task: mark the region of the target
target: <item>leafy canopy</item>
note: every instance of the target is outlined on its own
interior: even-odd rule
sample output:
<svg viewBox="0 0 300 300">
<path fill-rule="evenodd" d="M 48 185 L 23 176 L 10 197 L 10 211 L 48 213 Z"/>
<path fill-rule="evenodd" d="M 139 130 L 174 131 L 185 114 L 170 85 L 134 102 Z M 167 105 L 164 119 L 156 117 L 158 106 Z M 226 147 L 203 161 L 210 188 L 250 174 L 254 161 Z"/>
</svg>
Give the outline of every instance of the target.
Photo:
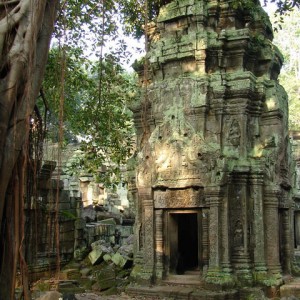
<svg viewBox="0 0 300 300">
<path fill-rule="evenodd" d="M 284 64 L 279 78 L 280 82 L 284 87 L 288 95 L 289 99 L 289 125 L 290 129 L 295 130 L 300 130 L 300 121 L 299 117 L 300 111 L 300 55 L 300 26 L 299 22 L 300 16 L 300 11 L 297 9 L 295 9 L 287 15 L 283 17 L 282 29 L 275 34 L 274 43 L 278 46 L 282 53 L 284 57 Z"/>
<path fill-rule="evenodd" d="M 118 29 L 117 2 L 108 0 L 102 1 L 85 0 L 87 1 L 66 1 L 62 3 L 54 35 L 54 45 L 50 51 L 45 78 L 43 85 L 43 90 L 51 113 L 48 119 L 48 137 L 55 142 L 60 142 L 61 136 L 60 124 L 63 124 L 65 141 L 69 142 L 80 139 L 82 151 L 75 159 L 73 168 L 67 171 L 72 172 L 75 170 L 89 172 L 103 176 L 102 181 L 109 182 L 112 174 L 118 175 L 120 166 L 128 158 L 132 143 L 133 129 L 130 112 L 127 108 L 127 104 L 136 94 L 136 85 L 134 75 L 127 74 L 121 67 L 121 62 L 128 58 L 129 54 L 123 41 L 118 36 Z M 107 172 L 103 173 L 98 172 L 104 163 L 110 165 Z"/>
</svg>

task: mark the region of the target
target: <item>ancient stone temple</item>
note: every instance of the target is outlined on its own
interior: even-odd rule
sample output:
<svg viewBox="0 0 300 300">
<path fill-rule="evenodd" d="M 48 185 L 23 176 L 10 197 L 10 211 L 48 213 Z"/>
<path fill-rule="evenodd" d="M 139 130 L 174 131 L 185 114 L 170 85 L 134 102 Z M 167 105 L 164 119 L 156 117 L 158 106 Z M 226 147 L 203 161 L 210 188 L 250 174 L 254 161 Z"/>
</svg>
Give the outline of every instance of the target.
<svg viewBox="0 0 300 300">
<path fill-rule="evenodd" d="M 136 188 L 130 186 L 136 201 L 137 218 L 135 227 L 136 235 L 135 276 L 146 281 L 158 282 L 167 278 L 171 274 L 184 274 L 191 269 L 208 282 L 221 283 L 238 282 L 251 285 L 260 282 L 280 283 L 283 274 L 291 272 L 294 250 L 293 209 L 290 174 L 287 95 L 277 80 L 283 60 L 279 51 L 272 43 L 272 29 L 267 17 L 259 5 L 251 11 L 231 8 L 231 1 L 199 0 L 177 0 L 162 7 L 155 25 L 148 26 L 149 44 L 148 62 L 141 78 L 144 89 L 141 101 L 132 106 L 137 131 Z"/>
</svg>

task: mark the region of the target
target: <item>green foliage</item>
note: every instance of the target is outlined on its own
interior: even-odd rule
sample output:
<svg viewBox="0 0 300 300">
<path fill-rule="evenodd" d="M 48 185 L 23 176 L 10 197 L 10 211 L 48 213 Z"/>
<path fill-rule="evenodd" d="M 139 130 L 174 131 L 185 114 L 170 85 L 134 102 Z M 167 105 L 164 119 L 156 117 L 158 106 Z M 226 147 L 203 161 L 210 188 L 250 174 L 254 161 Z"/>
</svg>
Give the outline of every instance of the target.
<svg viewBox="0 0 300 300">
<path fill-rule="evenodd" d="M 58 120 L 60 110 L 63 109 L 64 113 L 64 127 L 66 135 L 66 141 L 70 141 L 75 138 L 75 132 L 77 132 L 78 122 L 77 116 L 81 108 L 81 103 L 88 97 L 88 92 L 93 86 L 93 80 L 88 75 L 88 70 L 90 63 L 87 59 L 84 58 L 82 50 L 78 48 L 74 48 L 66 47 L 67 55 L 63 58 L 63 51 L 58 48 L 51 49 L 49 54 L 45 77 L 43 84 L 43 90 L 51 113 L 49 117 L 48 128 L 48 138 L 55 142 L 59 140 Z M 64 108 L 60 107 L 60 94 L 63 85 L 64 91 Z M 38 104 L 41 110 L 44 109 L 40 98 Z M 64 67 L 64 77 L 62 80 L 61 71 Z"/>
<path fill-rule="evenodd" d="M 84 0 L 80 1 L 76 0 L 70 0 L 68 1 L 61 1 L 60 13 L 56 23 L 54 35 L 58 40 L 63 38 L 65 45 L 66 43 L 71 47 L 82 48 L 91 47 L 91 51 L 94 51 L 105 44 L 107 38 L 116 36 L 117 30 L 117 21 L 115 17 L 117 10 L 116 6 L 118 1 L 110 0 Z"/>
<path fill-rule="evenodd" d="M 70 212 L 66 210 L 62 210 L 64 211 L 60 211 L 61 216 L 62 216 L 67 219 L 70 220 L 75 220 L 76 218 L 76 216 Z"/>
<path fill-rule="evenodd" d="M 121 17 L 125 33 L 129 34 L 133 34 L 136 38 L 140 38 L 144 33 L 144 26 L 146 22 L 154 21 L 157 16 L 159 12 L 159 8 L 163 5 L 167 4 L 171 2 L 171 0 L 119 0 L 118 2 L 120 9 Z"/>
<path fill-rule="evenodd" d="M 284 23 L 284 16 L 289 14 L 295 8 L 300 8 L 300 0 L 265 0 L 261 1 L 257 0 L 231 0 L 230 3 L 233 9 L 240 9 L 249 11 L 254 17 L 260 9 L 260 5 L 259 2 L 261 2 L 266 6 L 269 4 L 274 4 L 276 8 L 274 15 L 275 18 L 273 19 L 274 31 L 277 31 L 282 28 L 282 24 Z M 263 15 L 263 23 L 268 22 L 267 17 Z"/>
<path fill-rule="evenodd" d="M 274 3 L 278 6 L 277 7 L 276 13 L 282 15 L 293 10 L 295 8 L 299 8 L 300 6 L 300 1 L 298 0 L 283 0 L 285 1 L 279 0 L 272 0 L 269 2 Z M 265 4 L 269 1 L 265 0 L 264 1 Z"/>
<path fill-rule="evenodd" d="M 298 0 L 283 0 L 285 1 L 279 0 L 265 0 L 261 1 L 265 5 L 267 5 L 271 3 L 276 5 L 277 9 L 276 8 L 276 13 L 282 15 L 293 10 L 295 8 L 299 8 L 300 6 L 300 1 Z M 258 0 L 234 0 L 230 1 L 233 8 L 238 9 L 238 8 L 242 8 L 250 10 L 255 9 L 255 6 L 258 6 L 260 1 Z"/>
<path fill-rule="evenodd" d="M 60 101 L 62 85 L 64 86 L 64 134 L 67 142 L 79 139 L 83 150 L 73 160 L 73 164 L 69 172 L 89 172 L 97 175 L 102 182 L 110 182 L 112 178 L 117 179 L 120 172 L 120 165 L 125 162 L 131 150 L 133 131 L 133 125 L 130 112 L 127 108 L 127 104 L 136 97 L 137 84 L 134 75 L 126 74 L 117 62 L 116 58 L 112 55 L 105 55 L 101 61 L 92 62 L 84 57 L 82 50 L 66 47 L 65 61 L 63 65 L 61 52 L 58 48 L 51 49 L 44 82 L 44 94 L 48 100 L 51 113 L 48 129 L 48 138 L 58 142 L 58 118 L 61 108 Z M 99 172 L 103 164 L 110 166 L 106 172 Z M 65 71 L 64 81 L 62 83 L 60 73 L 64 65 Z"/>
<path fill-rule="evenodd" d="M 126 11 L 125 7 L 132 7 L 133 2 L 108 0 L 103 1 L 89 0 L 72 0 L 61 2 L 58 19 L 56 23 L 54 35 L 54 46 L 50 52 L 43 89 L 51 113 L 48 117 L 48 138 L 55 142 L 59 142 L 61 137 L 60 123 L 63 123 L 64 138 L 66 143 L 80 140 L 82 151 L 76 154 L 68 171 L 70 173 L 90 172 L 97 175 L 99 181 L 106 183 L 118 180 L 120 173 L 120 165 L 124 163 L 129 154 L 132 144 L 133 128 L 131 118 L 131 114 L 127 108 L 127 103 L 133 99 L 137 93 L 136 80 L 133 75 L 125 74 L 120 64 L 126 62 L 130 57 L 127 46 L 119 34 L 120 20 L 122 13 Z M 44 111 L 43 99 L 39 99 L 40 110 Z M 104 169 L 102 165 L 109 166 L 106 172 L 98 172 Z"/>
<path fill-rule="evenodd" d="M 276 44 L 282 53 L 284 57 L 284 64 L 279 78 L 280 82 L 284 87 L 289 97 L 289 125 L 290 129 L 296 130 L 300 130 L 300 121 L 299 117 L 300 107 L 300 87 L 299 83 L 300 77 L 300 55 L 299 57 L 300 49 L 300 23 L 299 25 L 300 14 L 299 10 L 295 9 L 283 18 L 282 29 L 275 34 L 274 44 Z"/>
<path fill-rule="evenodd" d="M 81 166 L 85 169 L 94 174 L 98 174 L 98 181 L 105 182 L 110 179 L 112 174 L 117 178 L 120 172 L 120 164 L 124 163 L 129 156 L 133 140 L 133 124 L 131 118 L 131 114 L 127 108 L 126 104 L 136 96 L 136 87 L 135 78 L 126 74 L 122 74 L 122 69 L 114 63 L 113 57 L 108 57 L 101 65 L 92 70 L 92 75 L 98 72 L 98 68 L 101 68 L 101 82 L 96 82 L 101 85 L 96 87 L 94 91 L 87 100 L 83 103 L 80 118 L 84 125 L 79 132 L 83 138 L 82 142 L 82 149 L 85 154 L 84 160 L 81 161 Z M 103 164 L 110 167 L 104 172 L 99 172 L 99 167 Z"/>
</svg>

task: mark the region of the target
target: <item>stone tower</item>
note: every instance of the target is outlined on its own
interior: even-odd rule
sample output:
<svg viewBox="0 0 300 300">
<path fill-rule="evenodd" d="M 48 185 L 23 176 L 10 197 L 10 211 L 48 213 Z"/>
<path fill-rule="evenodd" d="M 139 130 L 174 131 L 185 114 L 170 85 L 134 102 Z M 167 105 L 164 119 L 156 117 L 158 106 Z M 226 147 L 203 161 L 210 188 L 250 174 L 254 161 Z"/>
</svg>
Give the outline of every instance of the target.
<svg viewBox="0 0 300 300">
<path fill-rule="evenodd" d="M 293 216 L 289 165 L 288 112 L 286 93 L 277 80 L 282 63 L 282 55 L 272 43 L 272 29 L 268 18 L 260 6 L 250 11 L 242 8 L 234 9 L 230 6 L 231 1 L 219 0 L 176 0 L 161 8 L 156 24 L 148 27 L 150 45 L 147 70 L 143 78 L 144 94 L 140 102 L 132 106 L 137 131 L 136 190 L 131 187 L 131 191 L 135 192 L 137 217 L 135 231 L 137 237 L 134 275 L 145 280 L 163 280 L 173 273 L 182 274 L 192 269 L 209 282 L 229 283 L 239 281 L 243 284 L 270 281 L 280 283 L 283 272 L 290 272 L 293 258 Z"/>
</svg>

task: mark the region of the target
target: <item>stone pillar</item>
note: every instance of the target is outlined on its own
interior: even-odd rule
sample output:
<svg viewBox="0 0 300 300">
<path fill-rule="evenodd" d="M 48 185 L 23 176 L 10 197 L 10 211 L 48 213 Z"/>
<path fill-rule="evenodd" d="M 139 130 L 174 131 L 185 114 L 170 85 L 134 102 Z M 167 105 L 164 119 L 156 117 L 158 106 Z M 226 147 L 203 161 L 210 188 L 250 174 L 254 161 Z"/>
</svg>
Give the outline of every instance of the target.
<svg viewBox="0 0 300 300">
<path fill-rule="evenodd" d="M 292 254 L 292 250 L 293 236 L 291 232 L 292 225 L 291 218 L 292 213 L 288 209 L 284 209 L 281 214 L 282 218 L 282 228 L 283 236 L 282 240 L 283 246 L 282 245 L 283 250 L 282 259 L 283 257 L 282 265 L 284 273 L 291 273 Z"/>
<path fill-rule="evenodd" d="M 159 209 L 155 211 L 155 247 L 156 263 L 155 268 L 156 278 L 158 279 L 162 279 L 163 277 L 163 258 L 164 254 L 163 235 L 163 209 Z"/>
<path fill-rule="evenodd" d="M 230 211 L 231 234 L 232 263 L 236 273 L 240 281 L 246 284 L 252 283 L 252 276 L 250 267 L 249 244 L 249 227 L 250 221 L 248 216 L 250 207 L 249 206 L 249 202 L 247 190 L 248 179 L 249 175 L 248 171 L 249 171 L 248 167 L 239 167 L 232 176 L 233 176 L 231 186 L 232 184 L 232 191 L 229 196 L 233 196 Z"/>
<path fill-rule="evenodd" d="M 279 223 L 278 200 L 278 194 L 279 190 L 278 187 L 265 187 L 264 194 L 264 206 L 265 228 L 265 235 L 267 267 L 270 275 L 274 275 L 277 279 L 281 279 L 281 270 L 279 254 Z"/>
<path fill-rule="evenodd" d="M 141 275 L 142 279 L 147 281 L 151 281 L 153 277 L 154 265 L 154 211 L 152 195 L 152 188 L 139 188 L 139 199 L 143 204 L 143 222 L 144 226 L 143 231 L 144 231 L 143 252 L 143 258 L 144 262 L 143 271 Z"/>
<path fill-rule="evenodd" d="M 222 269 L 223 273 L 230 274 L 232 273 L 232 269 L 230 259 L 230 253 L 229 232 L 229 219 L 228 200 L 228 196 L 223 198 L 225 199 L 224 200 L 222 204 L 222 210 L 221 214 L 222 220 L 222 250 L 223 248 L 221 261 Z"/>
<path fill-rule="evenodd" d="M 253 254 L 255 275 L 255 279 L 259 281 L 264 279 L 267 271 L 265 257 L 265 245 L 264 234 L 265 230 L 264 225 L 264 212 L 262 195 L 263 191 L 263 184 L 264 176 L 260 172 L 256 174 L 250 174 L 250 184 L 251 193 L 253 200 L 253 244 L 254 242 Z"/>
<path fill-rule="evenodd" d="M 202 244 L 202 257 L 203 267 L 207 268 L 209 264 L 209 209 L 203 209 L 202 214 L 202 240 L 201 238 Z"/>
<path fill-rule="evenodd" d="M 221 240 L 220 207 L 222 198 L 221 189 L 219 186 L 210 186 L 205 189 L 206 201 L 209 205 L 210 208 L 209 211 L 209 264 L 208 271 L 206 279 L 210 282 L 210 281 L 214 282 L 216 278 L 220 276 L 221 270 L 221 255 L 220 251 L 221 245 L 220 246 Z"/>
<path fill-rule="evenodd" d="M 294 211 L 295 218 L 294 216 L 295 220 L 295 234 L 296 248 L 299 249 L 300 247 L 300 212 L 296 211 L 295 213 Z"/>
</svg>

